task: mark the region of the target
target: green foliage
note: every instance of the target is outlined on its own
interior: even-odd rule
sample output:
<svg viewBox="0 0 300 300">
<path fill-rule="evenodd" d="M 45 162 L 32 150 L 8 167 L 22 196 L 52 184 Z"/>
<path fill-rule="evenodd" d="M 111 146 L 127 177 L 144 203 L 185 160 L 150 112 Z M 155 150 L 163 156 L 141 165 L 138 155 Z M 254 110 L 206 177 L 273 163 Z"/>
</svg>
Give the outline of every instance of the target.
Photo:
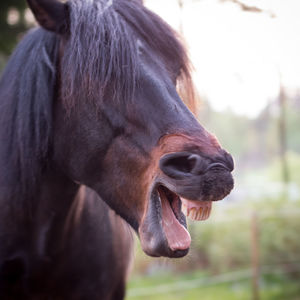
<svg viewBox="0 0 300 300">
<path fill-rule="evenodd" d="M 209 267 L 214 272 L 221 273 L 229 270 L 248 266 L 250 261 L 251 253 L 250 254 L 251 248 L 249 243 L 250 235 L 249 221 L 240 220 L 239 222 L 209 223 L 197 224 L 194 236 L 193 237 L 193 252 L 204 253 L 208 268 Z M 196 265 L 198 260 L 195 260 L 195 267 Z"/>
<path fill-rule="evenodd" d="M 290 105 L 287 110 L 287 132 L 288 148 L 292 151 L 300 153 L 300 108 L 299 103 L 300 101 L 297 102 L 292 106 Z"/>
<path fill-rule="evenodd" d="M 251 286 L 250 278 L 249 280 L 237 280 L 227 283 L 215 285 L 204 285 L 197 288 L 186 290 L 176 291 L 148 296 L 138 297 L 128 296 L 126 300 L 135 300 L 139 299 L 148 300 L 218 300 L 248 300 L 252 299 Z M 265 300 L 298 300 L 300 295 L 300 289 L 299 280 L 286 275 L 266 275 L 261 277 L 260 286 L 260 299 Z M 151 276 L 142 278 L 133 278 L 129 284 L 129 294 L 132 289 L 148 287 L 154 291 L 157 286 L 171 282 L 180 284 L 181 280 L 186 280 L 187 274 L 179 276 L 170 275 L 166 276 Z M 202 275 L 198 272 L 188 273 L 190 279 L 202 277 Z"/>
<path fill-rule="evenodd" d="M 193 237 L 193 252 L 200 253 L 205 260 L 207 268 L 218 273 L 234 269 L 239 269 L 251 266 L 251 215 L 252 211 L 258 212 L 259 242 L 260 261 L 261 265 L 300 262 L 300 241 L 299 237 L 300 219 L 300 202 L 288 202 L 278 199 L 276 204 L 265 198 L 265 202 L 256 202 L 250 205 L 245 204 L 237 205 L 226 211 L 224 219 L 210 223 L 194 224 L 195 228 L 195 233 Z M 199 262 L 200 256 L 194 256 L 196 259 L 193 265 L 200 267 Z"/>
<path fill-rule="evenodd" d="M 5 55 L 9 55 L 12 51 L 16 44 L 21 33 L 25 31 L 28 26 L 26 26 L 25 18 L 24 16 L 27 5 L 25 0 L 1 0 L 0 5 L 0 33 L 1 31 L 0 40 L 0 54 Z M 8 23 L 8 17 L 10 9 L 15 9 L 19 14 L 19 19 L 17 23 L 12 25 Z"/>
<path fill-rule="evenodd" d="M 164 265 L 160 259 L 158 265 L 156 259 L 150 259 L 144 260 L 144 255 L 137 253 L 137 260 L 135 266 L 135 276 L 142 274 L 155 274 L 159 276 L 160 273 L 167 270 L 174 275 L 179 273 L 183 270 L 201 270 L 209 274 L 217 274 L 229 272 L 236 270 L 251 268 L 252 245 L 251 240 L 251 225 L 253 212 L 257 213 L 257 225 L 259 229 L 258 242 L 259 240 L 259 258 L 261 266 L 278 266 L 282 271 L 286 270 L 286 265 L 300 264 L 300 241 L 299 237 L 300 219 L 300 199 L 297 201 L 289 201 L 280 197 L 277 199 L 260 199 L 260 201 L 246 202 L 240 202 L 233 205 L 215 207 L 215 213 L 210 217 L 211 221 L 201 222 L 192 222 L 189 226 L 193 241 L 190 253 L 186 259 L 173 262 L 169 260 Z M 153 267 L 156 263 L 156 267 L 153 273 Z"/>
<path fill-rule="evenodd" d="M 289 170 L 290 180 L 298 184 L 300 184 L 300 154 L 291 151 L 287 153 L 287 162 Z M 271 163 L 265 170 L 266 174 L 266 178 L 267 177 L 274 181 L 280 181 L 282 180 L 281 167 L 281 162 L 279 157 L 276 157 Z"/>
<path fill-rule="evenodd" d="M 212 109 L 207 102 L 204 102 L 201 108 L 198 118 L 201 124 L 208 130 L 212 133 L 216 135 L 223 147 L 233 154 L 235 157 L 239 157 L 249 149 L 249 145 L 252 142 L 250 137 L 251 133 L 251 120 L 243 116 L 239 116 L 235 114 L 229 110 L 224 112 L 217 112 Z M 234 137 L 239 137 L 238 139 Z"/>
<path fill-rule="evenodd" d="M 144 260 L 145 256 L 138 253 L 138 263 L 144 262 L 142 276 L 137 264 L 134 275 L 130 281 L 129 286 L 129 296 L 127 300 L 141 299 L 141 296 L 134 297 L 132 292 L 140 288 L 154 291 L 159 286 L 166 284 L 169 288 L 164 292 L 142 296 L 146 300 L 166 300 L 170 299 L 187 300 L 217 300 L 221 299 L 240 300 L 252 299 L 251 278 L 247 279 L 234 277 L 226 283 L 220 283 L 204 284 L 181 290 L 177 288 L 183 282 L 188 282 L 195 279 L 208 278 L 217 274 L 221 274 L 236 270 L 251 269 L 251 217 L 253 210 L 258 214 L 257 224 L 259 231 L 259 261 L 263 271 L 265 266 L 273 267 L 267 274 L 261 273 L 259 285 L 260 299 L 265 300 L 283 299 L 290 300 L 300 299 L 300 270 L 296 268 L 291 272 L 295 266 L 300 264 L 300 241 L 299 237 L 300 219 L 300 201 L 290 202 L 283 198 L 273 199 L 263 199 L 259 202 L 246 202 L 227 207 L 220 208 L 223 212 L 217 216 L 213 222 L 197 222 L 190 224 L 193 242 L 191 252 L 188 259 L 173 262 L 169 261 L 162 266 L 160 259 L 153 273 L 153 263 L 158 260 L 152 259 Z M 182 273 L 184 264 L 189 273 Z M 148 263 L 148 271 L 152 268 L 152 272 L 145 272 Z"/>
<path fill-rule="evenodd" d="M 273 156 L 269 163 L 259 168 L 248 169 L 244 179 L 246 181 L 254 182 L 258 183 L 263 181 L 266 182 L 282 182 L 282 162 L 279 156 L 277 155 Z M 289 151 L 286 155 L 287 162 L 289 174 L 289 181 L 294 183 L 300 186 L 300 154 L 295 152 Z"/>
</svg>

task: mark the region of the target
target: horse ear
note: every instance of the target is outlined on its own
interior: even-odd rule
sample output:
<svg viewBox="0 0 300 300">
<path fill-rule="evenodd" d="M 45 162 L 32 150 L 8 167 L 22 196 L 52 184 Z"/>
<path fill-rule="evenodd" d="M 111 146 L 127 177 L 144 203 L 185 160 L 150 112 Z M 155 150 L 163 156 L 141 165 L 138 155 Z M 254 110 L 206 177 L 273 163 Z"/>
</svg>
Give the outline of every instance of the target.
<svg viewBox="0 0 300 300">
<path fill-rule="evenodd" d="M 39 24 L 44 28 L 50 31 L 62 34 L 68 31 L 69 20 L 68 5 L 57 0 L 27 0 L 27 2 Z"/>
</svg>

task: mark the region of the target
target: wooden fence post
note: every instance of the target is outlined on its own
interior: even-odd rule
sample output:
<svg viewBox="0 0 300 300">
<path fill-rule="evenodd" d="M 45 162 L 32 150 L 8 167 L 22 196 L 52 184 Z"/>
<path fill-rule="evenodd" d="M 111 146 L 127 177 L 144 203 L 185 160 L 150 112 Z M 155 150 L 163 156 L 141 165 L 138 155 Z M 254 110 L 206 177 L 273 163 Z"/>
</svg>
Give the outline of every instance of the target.
<svg viewBox="0 0 300 300">
<path fill-rule="evenodd" d="M 289 177 L 290 177 L 288 164 L 287 159 L 287 128 L 287 119 L 286 112 L 287 100 L 285 91 L 282 83 L 280 82 L 279 107 L 280 106 L 279 128 L 279 145 L 281 162 L 282 176 L 282 180 L 286 185 L 289 181 Z M 281 75 L 280 77 L 280 81 L 281 81 Z"/>
<path fill-rule="evenodd" d="M 257 213 L 253 212 L 251 216 L 251 251 L 252 271 L 252 299 L 255 300 L 259 300 L 259 280 L 260 276 L 259 259 L 259 233 L 258 218 Z"/>
</svg>

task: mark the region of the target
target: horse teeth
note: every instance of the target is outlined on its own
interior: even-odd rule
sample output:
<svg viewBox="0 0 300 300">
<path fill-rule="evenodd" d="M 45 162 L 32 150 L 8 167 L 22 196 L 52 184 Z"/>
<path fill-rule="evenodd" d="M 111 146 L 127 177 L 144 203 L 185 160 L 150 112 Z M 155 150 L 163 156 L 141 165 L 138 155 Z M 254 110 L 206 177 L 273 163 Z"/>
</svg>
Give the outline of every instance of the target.
<svg viewBox="0 0 300 300">
<path fill-rule="evenodd" d="M 207 213 L 207 217 L 208 219 L 211 213 L 211 209 L 212 211 L 211 205 L 209 208 L 208 206 Z"/>
<path fill-rule="evenodd" d="M 208 219 L 211 213 L 211 208 L 208 208 L 207 215 L 207 217 Z"/>
<path fill-rule="evenodd" d="M 203 220 L 207 220 L 210 214 L 210 208 L 208 207 L 207 206 L 204 210 L 203 216 Z"/>
<path fill-rule="evenodd" d="M 197 213 L 195 208 L 191 208 L 190 210 L 190 214 L 189 215 L 192 220 L 196 220 L 196 213 Z"/>
<path fill-rule="evenodd" d="M 185 216 L 188 216 L 188 210 L 186 205 L 182 204 L 182 211 Z"/>
<path fill-rule="evenodd" d="M 197 210 L 195 210 L 194 215 L 194 220 L 197 221 L 198 219 L 198 214 Z"/>
<path fill-rule="evenodd" d="M 197 221 L 198 219 L 198 212 L 196 208 L 195 207 L 194 214 L 194 220 Z"/>
<path fill-rule="evenodd" d="M 195 221 L 198 221 L 199 219 L 199 212 L 195 207 L 193 213 L 194 213 L 193 216 Z"/>
<path fill-rule="evenodd" d="M 201 207 L 199 210 L 199 219 L 197 220 L 201 221 L 203 218 L 203 210 Z"/>
<path fill-rule="evenodd" d="M 194 220 L 197 221 L 198 221 L 198 212 L 195 208 L 194 216 Z"/>
<path fill-rule="evenodd" d="M 202 220 L 203 218 L 203 209 L 201 206 L 199 209 L 199 220 Z"/>
<path fill-rule="evenodd" d="M 191 200 L 184 199 L 182 202 L 182 212 L 188 217 L 192 220 L 197 221 L 203 221 L 208 219 L 210 215 L 211 211 L 211 204 L 208 200 L 198 204 L 193 204 L 193 201 Z"/>
</svg>

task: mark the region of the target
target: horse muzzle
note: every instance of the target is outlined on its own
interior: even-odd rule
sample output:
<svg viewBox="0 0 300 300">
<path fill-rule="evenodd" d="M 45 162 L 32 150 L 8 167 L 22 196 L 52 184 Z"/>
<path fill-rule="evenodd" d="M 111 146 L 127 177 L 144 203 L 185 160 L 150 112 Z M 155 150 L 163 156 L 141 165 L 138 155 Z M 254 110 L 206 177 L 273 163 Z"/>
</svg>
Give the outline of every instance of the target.
<svg viewBox="0 0 300 300">
<path fill-rule="evenodd" d="M 186 228 L 186 220 L 185 216 L 189 216 L 192 220 L 205 220 L 209 217 L 211 210 L 212 202 L 220 200 L 229 194 L 234 185 L 233 178 L 231 174 L 234 167 L 233 159 L 230 154 L 222 150 L 221 155 L 212 159 L 195 153 L 185 152 L 181 152 L 169 153 L 162 156 L 159 162 L 161 173 L 156 179 L 151 190 L 148 206 L 146 213 L 139 229 L 140 236 L 143 249 L 148 255 L 155 256 L 180 257 L 187 254 L 191 243 L 191 238 Z"/>
</svg>

